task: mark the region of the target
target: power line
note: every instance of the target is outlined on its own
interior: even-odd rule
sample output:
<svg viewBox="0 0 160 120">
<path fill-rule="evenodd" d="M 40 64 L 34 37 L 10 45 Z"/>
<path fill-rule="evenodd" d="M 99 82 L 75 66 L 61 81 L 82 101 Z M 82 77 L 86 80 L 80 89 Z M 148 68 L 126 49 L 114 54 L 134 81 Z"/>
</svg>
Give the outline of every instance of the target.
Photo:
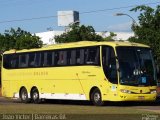
<svg viewBox="0 0 160 120">
<path fill-rule="evenodd" d="M 39 19 L 46 19 L 56 17 L 58 16 L 43 16 L 45 17 L 40 17 L 30 18 L 22 19 L 8 20 L 4 21 L 0 21 L 0 24 L 3 23 L 15 22 L 26 21 L 34 20 Z"/>
<path fill-rule="evenodd" d="M 140 6 L 138 5 L 131 5 L 129 6 L 120 7 L 112 8 L 104 9 L 91 11 L 88 11 L 80 13 L 81 14 L 86 14 L 90 13 L 101 12 L 113 10 L 121 9 L 132 8 L 130 7 Z M 156 3 L 151 3 L 141 4 L 144 5 L 149 5 L 156 4 L 160 3 L 160 2 L 154 2 Z"/>
<path fill-rule="evenodd" d="M 10 20 L 0 21 L 0 24 L 13 22 L 17 22 L 28 21 L 40 19 L 46 19 L 58 17 L 57 15 L 53 16 L 48 16 L 36 17 L 32 18 L 20 19 Z M 94 10 L 90 11 L 81 12 L 78 14 L 86 14 L 95 13 L 107 11 L 115 10 L 120 9 L 124 9 L 134 7 L 139 5 L 132 5 L 128 6 L 121 7 L 111 8 L 98 10 Z M 141 4 L 144 5 L 151 5 L 160 3 L 160 2 L 153 2 L 155 3 L 151 3 Z M 72 15 L 70 14 L 66 14 L 68 15 Z M 66 16 L 66 15 L 62 15 L 62 16 Z"/>
</svg>

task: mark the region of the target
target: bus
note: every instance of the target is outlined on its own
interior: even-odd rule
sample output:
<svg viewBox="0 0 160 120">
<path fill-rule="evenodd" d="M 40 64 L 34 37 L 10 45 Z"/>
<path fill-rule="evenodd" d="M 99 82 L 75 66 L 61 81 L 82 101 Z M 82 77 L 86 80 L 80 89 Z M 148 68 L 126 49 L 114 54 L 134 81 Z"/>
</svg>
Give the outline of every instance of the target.
<svg viewBox="0 0 160 120">
<path fill-rule="evenodd" d="M 39 103 L 43 100 L 47 99 L 68 100 L 81 100 L 92 101 L 94 105 L 103 105 L 105 101 L 155 101 L 156 97 L 156 91 L 157 81 L 155 65 L 150 47 L 142 44 L 116 41 L 100 42 L 81 41 L 81 42 L 66 43 L 60 44 L 50 45 L 45 47 L 34 49 L 14 50 L 10 50 L 3 53 L 2 68 L 2 94 L 4 97 L 15 98 L 20 98 L 22 102 L 26 103 L 31 102 L 35 103 Z"/>
</svg>

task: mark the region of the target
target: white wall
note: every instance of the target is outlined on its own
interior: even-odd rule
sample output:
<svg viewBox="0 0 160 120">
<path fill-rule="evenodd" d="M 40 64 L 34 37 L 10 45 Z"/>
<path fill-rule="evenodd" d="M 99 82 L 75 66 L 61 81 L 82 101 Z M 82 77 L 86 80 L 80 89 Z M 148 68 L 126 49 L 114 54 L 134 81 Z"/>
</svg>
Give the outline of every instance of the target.
<svg viewBox="0 0 160 120">
<path fill-rule="evenodd" d="M 54 36 L 58 35 L 62 35 L 61 34 L 65 32 L 63 31 L 46 31 L 48 32 L 35 33 L 35 35 L 40 37 L 43 42 L 43 44 L 55 44 Z"/>
<path fill-rule="evenodd" d="M 35 33 L 35 35 L 40 37 L 43 42 L 43 44 L 49 44 L 47 45 L 51 44 L 55 44 L 54 36 L 58 35 L 62 35 L 60 34 L 64 33 L 64 31 L 46 31 L 48 32 Z M 113 32 L 118 35 L 114 38 L 117 40 L 127 40 L 129 37 L 134 36 L 134 33 L 128 32 Z M 102 32 L 98 32 L 96 33 L 104 37 L 108 36 L 111 34 L 108 32 L 104 33 Z"/>
<path fill-rule="evenodd" d="M 135 35 L 134 34 L 133 32 L 114 32 L 117 36 L 114 37 L 114 39 L 119 40 L 126 40 L 130 37 Z M 97 34 L 103 36 L 101 37 L 106 37 L 110 35 L 110 32 L 97 32 Z"/>
</svg>

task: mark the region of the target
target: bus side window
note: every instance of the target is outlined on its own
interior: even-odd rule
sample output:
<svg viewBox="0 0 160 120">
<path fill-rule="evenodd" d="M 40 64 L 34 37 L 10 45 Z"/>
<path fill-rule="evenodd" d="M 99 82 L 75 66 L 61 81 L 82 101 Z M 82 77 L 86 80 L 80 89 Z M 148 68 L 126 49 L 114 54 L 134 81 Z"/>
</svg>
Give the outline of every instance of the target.
<svg viewBox="0 0 160 120">
<path fill-rule="evenodd" d="M 45 64 L 44 57 L 44 53 L 46 52 L 41 52 L 40 65 L 42 67 L 44 67 L 44 62 Z"/>
<path fill-rule="evenodd" d="M 18 55 L 17 54 L 13 54 L 12 56 L 11 54 L 10 67 L 10 68 L 14 68 L 12 69 L 17 68 L 18 68 L 18 63 L 19 63 L 18 59 Z"/>
<path fill-rule="evenodd" d="M 47 52 L 45 52 L 44 55 L 44 66 L 52 66 L 53 64 L 53 52 L 51 51 Z"/>
<path fill-rule="evenodd" d="M 52 52 L 52 66 L 55 66 L 55 52 Z"/>
<path fill-rule="evenodd" d="M 112 47 L 103 47 L 102 53 L 103 59 L 102 64 L 103 62 L 103 69 L 106 76 L 111 83 L 117 84 L 118 82 L 117 73 L 116 64 L 116 60 L 114 50 Z"/>
<path fill-rule="evenodd" d="M 31 67 L 35 67 L 36 65 L 35 64 L 35 60 L 36 56 L 35 53 L 29 53 L 29 61 L 28 66 Z"/>
<path fill-rule="evenodd" d="M 54 54 L 54 65 L 57 66 L 58 66 L 59 56 L 59 51 L 55 51 Z"/>
<path fill-rule="evenodd" d="M 28 54 L 20 54 L 19 57 L 19 67 L 22 68 L 28 67 Z"/>
<path fill-rule="evenodd" d="M 58 65 L 61 65 L 59 66 L 63 65 L 67 65 L 67 51 L 59 51 Z"/>
<path fill-rule="evenodd" d="M 72 65 L 71 52 L 71 50 L 67 50 L 67 66 Z"/>
<path fill-rule="evenodd" d="M 85 51 L 85 57 L 86 55 L 85 63 L 88 64 L 93 64 L 91 65 L 99 64 L 100 63 L 99 58 L 99 51 L 98 47 L 89 47 L 91 48 L 87 48 Z"/>
<path fill-rule="evenodd" d="M 35 58 L 35 67 L 40 67 L 41 61 L 41 53 L 39 52 L 37 52 Z"/>
<path fill-rule="evenodd" d="M 76 64 L 80 64 L 80 49 L 79 49 L 77 50 L 76 51 Z"/>
<path fill-rule="evenodd" d="M 82 47 L 81 49 L 77 49 L 76 52 L 76 64 L 80 64 L 83 65 L 84 63 L 84 49 Z"/>
<path fill-rule="evenodd" d="M 3 58 L 3 67 L 7 69 L 12 68 L 13 62 L 12 63 L 13 59 L 12 61 L 13 55 L 4 55 Z"/>
<path fill-rule="evenodd" d="M 76 50 L 74 48 L 72 51 L 71 49 L 71 54 L 70 65 L 75 65 L 76 63 Z"/>
</svg>

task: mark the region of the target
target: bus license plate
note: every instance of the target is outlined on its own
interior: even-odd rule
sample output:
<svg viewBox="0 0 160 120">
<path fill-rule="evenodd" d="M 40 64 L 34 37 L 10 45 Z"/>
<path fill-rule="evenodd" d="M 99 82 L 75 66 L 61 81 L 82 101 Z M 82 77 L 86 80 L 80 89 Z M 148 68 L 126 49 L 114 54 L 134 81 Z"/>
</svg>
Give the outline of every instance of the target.
<svg viewBox="0 0 160 120">
<path fill-rule="evenodd" d="M 139 101 L 140 100 L 144 100 L 146 98 L 143 96 L 138 96 Z"/>
</svg>

